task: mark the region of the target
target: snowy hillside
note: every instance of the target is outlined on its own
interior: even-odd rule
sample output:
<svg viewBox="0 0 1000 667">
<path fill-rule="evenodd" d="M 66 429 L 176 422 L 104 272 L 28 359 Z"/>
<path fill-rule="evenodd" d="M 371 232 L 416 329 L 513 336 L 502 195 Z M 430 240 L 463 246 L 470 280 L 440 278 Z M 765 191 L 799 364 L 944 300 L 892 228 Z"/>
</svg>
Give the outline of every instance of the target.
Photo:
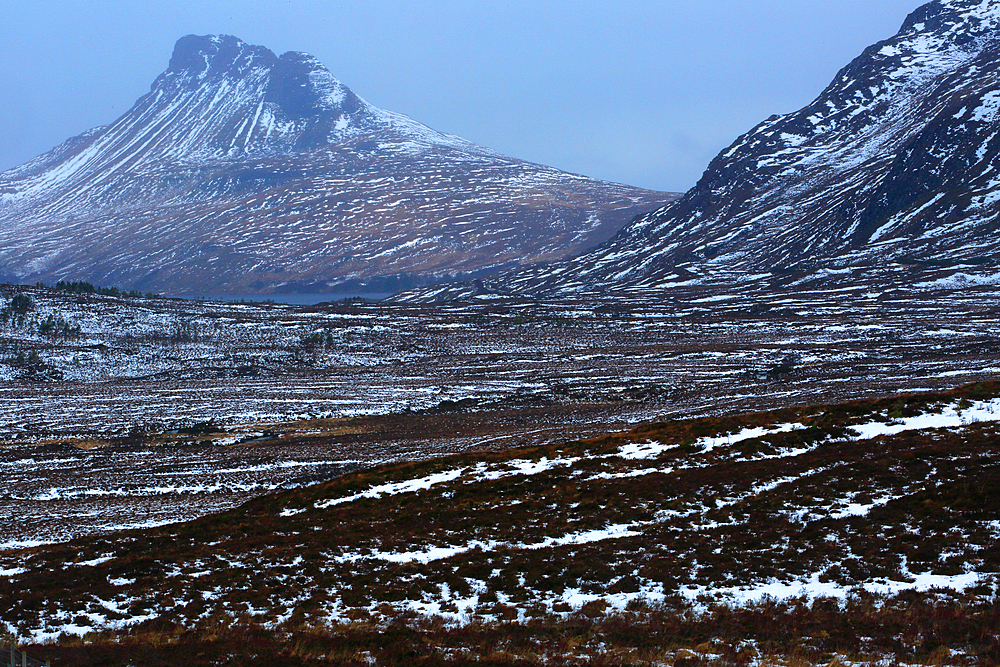
<svg viewBox="0 0 1000 667">
<path fill-rule="evenodd" d="M 598 181 L 513 159 L 368 104 L 346 87 L 312 56 L 301 53 L 276 54 L 228 36 L 187 37 L 178 41 L 167 69 L 130 111 L 111 124 L 76 137 L 37 159 L 0 175 L 0 278 L 23 283 L 66 279 L 182 293 L 265 292 L 277 287 L 326 291 L 332 285 L 411 273 L 421 283 L 438 276 L 559 258 L 606 240 L 638 213 L 672 200 L 673 196 Z"/>
<path fill-rule="evenodd" d="M 1000 256 L 1000 177 L 996 176 L 1000 160 L 1000 3 L 995 0 L 935 0 L 912 12 L 896 36 L 872 46 L 841 71 L 827 89 L 809 106 L 790 114 L 773 116 L 740 138 L 713 161 L 697 185 L 678 202 L 637 219 L 607 244 L 557 267 L 518 273 L 505 281 L 508 287 L 532 291 L 561 291 L 628 286 L 646 288 L 692 280 L 741 280 L 749 276 L 776 276 L 877 267 L 994 266 Z"/>
</svg>

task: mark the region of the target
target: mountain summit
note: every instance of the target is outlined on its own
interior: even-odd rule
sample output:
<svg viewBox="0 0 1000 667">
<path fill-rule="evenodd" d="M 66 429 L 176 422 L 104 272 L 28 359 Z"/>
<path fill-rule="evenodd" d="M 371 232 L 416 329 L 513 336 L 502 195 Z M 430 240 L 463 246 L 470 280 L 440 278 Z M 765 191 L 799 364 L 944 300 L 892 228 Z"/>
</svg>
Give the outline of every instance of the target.
<svg viewBox="0 0 1000 667">
<path fill-rule="evenodd" d="M 373 288 L 558 258 L 607 240 L 636 214 L 673 199 L 673 195 L 602 182 L 513 159 L 366 103 L 310 55 L 292 52 L 280 55 L 230 36 L 186 36 L 178 40 L 167 68 L 128 112 L 109 126 L 96 128 L 19 167 L 0 174 L 0 279 L 22 282 L 68 279 L 179 293 L 252 293 L 286 290 L 327 291 L 364 285 Z"/>
<path fill-rule="evenodd" d="M 186 91 L 213 91 L 211 105 L 221 101 L 217 94 L 224 93 L 234 105 L 219 109 L 232 121 L 241 121 L 237 127 L 216 127 L 210 129 L 221 130 L 216 136 L 204 136 L 205 144 L 225 153 L 242 150 L 248 152 L 282 148 L 302 150 L 324 145 L 333 134 L 342 133 L 352 126 L 370 126 L 378 114 L 338 80 L 316 59 L 306 54 L 290 52 L 278 57 L 264 47 L 248 45 L 232 36 L 186 36 L 177 42 L 167 71 L 153 83 L 152 92 L 158 95 L 182 94 Z"/>
<path fill-rule="evenodd" d="M 519 273 L 507 279 L 507 286 L 530 291 L 597 289 L 644 289 L 697 280 L 741 281 L 752 275 L 812 275 L 861 269 L 877 273 L 905 266 L 951 266 L 997 264 L 1000 253 L 1000 0 L 935 0 L 909 15 L 898 34 L 869 48 L 842 70 L 813 103 L 795 113 L 771 116 L 713 159 L 700 181 L 677 202 L 637 219 L 606 244 L 554 268 Z"/>
</svg>

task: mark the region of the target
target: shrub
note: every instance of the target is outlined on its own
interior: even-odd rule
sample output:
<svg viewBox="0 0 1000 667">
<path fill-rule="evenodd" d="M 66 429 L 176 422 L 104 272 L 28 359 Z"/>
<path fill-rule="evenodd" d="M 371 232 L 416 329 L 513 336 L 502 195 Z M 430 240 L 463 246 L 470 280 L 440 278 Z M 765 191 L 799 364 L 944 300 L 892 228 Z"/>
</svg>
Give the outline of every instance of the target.
<svg viewBox="0 0 1000 667">
<path fill-rule="evenodd" d="M 26 313 L 32 309 L 33 303 L 29 295 L 21 293 L 14 295 L 11 301 L 10 310 L 15 313 L 20 314 Z"/>
</svg>

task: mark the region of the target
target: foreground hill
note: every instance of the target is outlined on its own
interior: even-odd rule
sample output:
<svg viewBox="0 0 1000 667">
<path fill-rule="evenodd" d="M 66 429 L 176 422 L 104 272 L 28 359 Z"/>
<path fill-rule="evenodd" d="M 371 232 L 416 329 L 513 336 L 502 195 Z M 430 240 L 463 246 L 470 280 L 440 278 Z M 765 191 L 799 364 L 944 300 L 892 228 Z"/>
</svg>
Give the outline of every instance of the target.
<svg viewBox="0 0 1000 667">
<path fill-rule="evenodd" d="M 276 54 L 232 37 L 187 37 L 178 41 L 168 67 L 133 108 L 109 126 L 93 129 L 24 165 L 0 175 L 0 279 L 28 283 L 66 278 L 178 293 L 255 293 L 282 290 L 330 291 L 331 286 L 366 284 L 378 291 L 409 282 L 428 282 L 444 276 L 560 258 L 607 240 L 636 214 L 659 206 L 676 196 L 598 181 L 510 158 L 367 103 L 342 84 L 317 59 L 302 53 Z"/>
<path fill-rule="evenodd" d="M 607 243 L 568 262 L 505 276 L 492 289 L 542 293 L 592 289 L 651 288 L 691 281 L 742 281 L 751 277 L 775 279 L 836 271 L 845 280 L 855 271 L 877 282 L 885 280 L 885 271 L 908 266 L 995 267 L 1000 256 L 1000 63 L 1000 3 L 996 0 L 933 0 L 911 13 L 896 36 L 871 46 L 842 70 L 813 103 L 793 113 L 772 116 L 738 139 L 713 160 L 698 183 L 677 202 L 638 218 Z"/>
<path fill-rule="evenodd" d="M 748 664 L 753 657 L 796 655 L 804 665 L 891 659 L 917 664 L 997 664 L 1000 621 L 995 604 L 1000 573 L 1000 507 L 995 490 L 1000 482 L 1000 386 L 990 382 L 942 393 L 650 425 L 620 436 L 493 453 L 467 454 L 352 473 L 321 485 L 260 498 L 237 509 L 193 522 L 0 555 L 0 616 L 23 636 L 41 639 L 138 626 L 131 640 L 116 640 L 113 632 L 91 646 L 41 647 L 60 659 L 119 651 L 116 665 L 135 658 L 137 641 L 154 654 L 175 655 L 185 641 L 224 641 L 234 624 L 242 633 L 291 638 L 270 650 L 312 664 L 413 664 L 456 664 L 488 657 L 502 664 L 704 664 Z M 227 649 L 238 653 L 264 649 L 252 642 Z M 230 664 L 225 654 L 212 664 Z"/>
</svg>

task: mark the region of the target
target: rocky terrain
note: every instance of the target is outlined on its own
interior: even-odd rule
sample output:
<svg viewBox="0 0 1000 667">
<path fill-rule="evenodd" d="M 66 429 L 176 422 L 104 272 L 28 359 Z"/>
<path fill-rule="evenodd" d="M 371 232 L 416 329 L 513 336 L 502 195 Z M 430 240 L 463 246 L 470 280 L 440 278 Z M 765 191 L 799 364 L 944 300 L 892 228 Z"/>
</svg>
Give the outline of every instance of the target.
<svg viewBox="0 0 1000 667">
<path fill-rule="evenodd" d="M 296 291 L 326 292 L 363 286 L 377 291 L 562 257 L 607 240 L 634 216 L 677 198 L 673 195 L 602 182 L 514 159 L 370 105 L 337 80 L 319 61 L 304 53 L 276 54 L 232 37 L 187 37 L 179 39 L 168 67 L 132 109 L 111 124 L 83 134 L 24 165 L 0 174 L 0 279 L 24 283 L 68 279 L 176 294 L 215 294 Z"/>
</svg>

